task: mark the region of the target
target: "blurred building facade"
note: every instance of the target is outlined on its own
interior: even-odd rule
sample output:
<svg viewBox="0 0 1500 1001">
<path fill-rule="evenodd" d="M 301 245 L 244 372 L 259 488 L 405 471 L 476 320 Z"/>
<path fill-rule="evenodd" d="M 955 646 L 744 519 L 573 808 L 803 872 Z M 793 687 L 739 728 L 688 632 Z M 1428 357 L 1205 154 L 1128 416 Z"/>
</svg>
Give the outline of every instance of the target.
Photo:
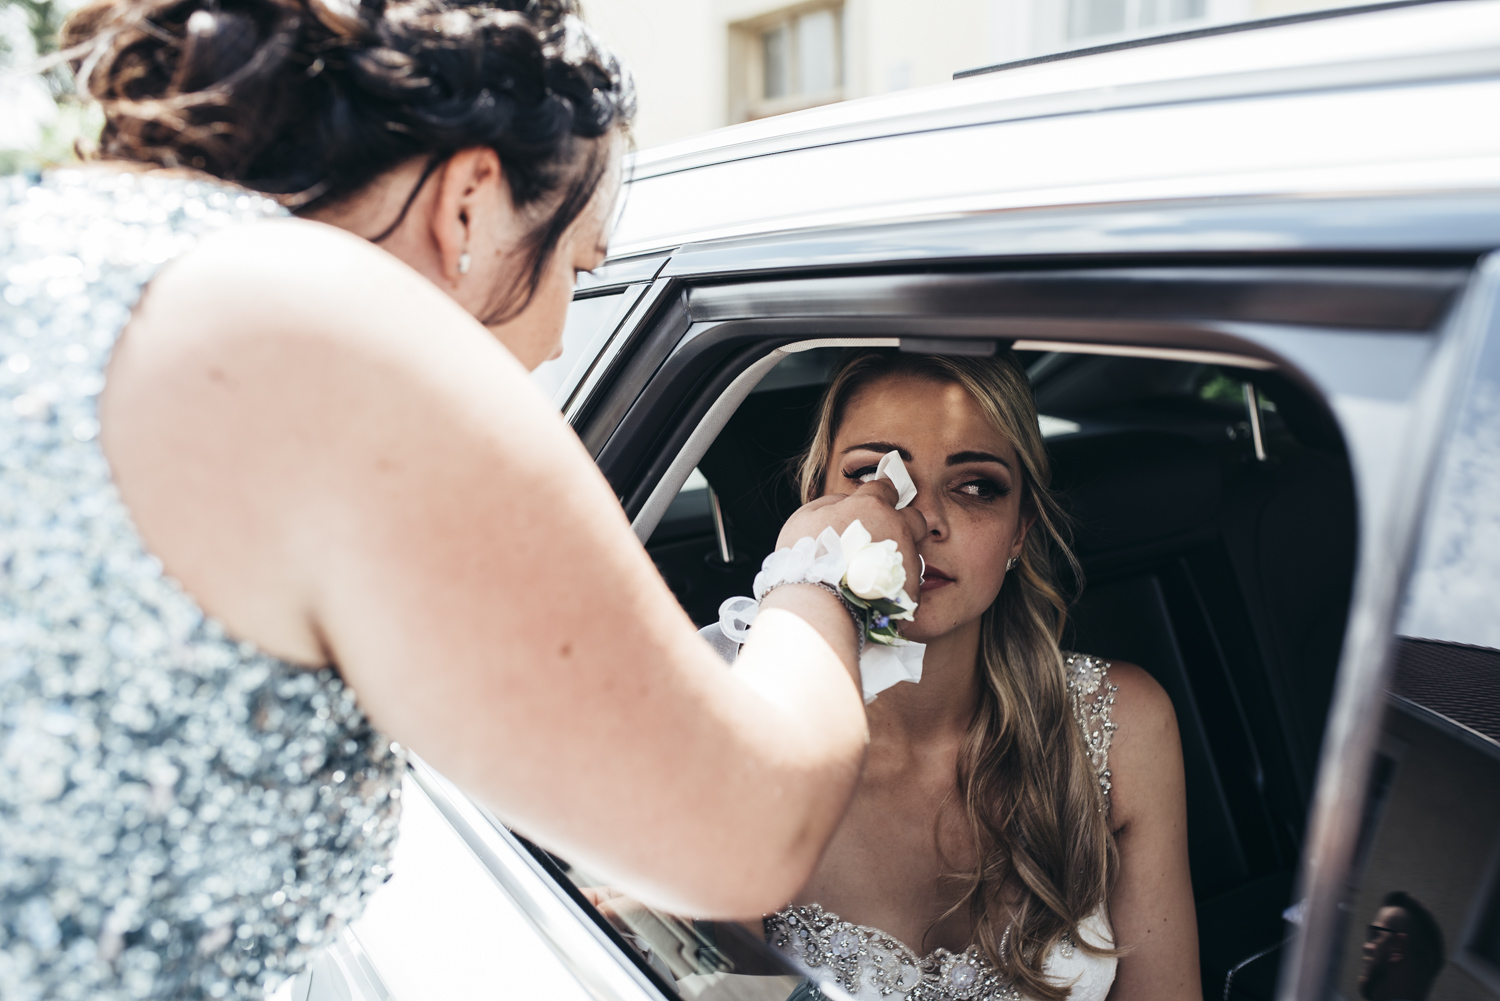
<svg viewBox="0 0 1500 1001">
<path fill-rule="evenodd" d="M 1346 5 L 1349 0 L 1014 0 L 802 0 L 585 0 L 585 17 L 628 61 L 637 79 L 641 108 L 636 127 L 636 145 L 647 148 L 727 125 L 812 106 L 947 81 L 958 71 L 1074 48 L 1178 30 Z"/>
</svg>

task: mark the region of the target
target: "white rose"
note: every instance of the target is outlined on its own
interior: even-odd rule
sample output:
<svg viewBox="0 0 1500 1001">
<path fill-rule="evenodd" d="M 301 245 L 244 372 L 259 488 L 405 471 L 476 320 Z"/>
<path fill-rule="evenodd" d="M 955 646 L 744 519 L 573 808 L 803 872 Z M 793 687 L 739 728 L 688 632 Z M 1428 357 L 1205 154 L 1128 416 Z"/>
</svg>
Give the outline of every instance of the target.
<svg viewBox="0 0 1500 1001">
<path fill-rule="evenodd" d="M 864 600 L 894 599 L 901 594 L 907 577 L 897 543 L 893 539 L 871 543 L 869 534 L 857 520 L 849 526 L 841 540 L 848 563 L 846 580 L 851 591 Z"/>
</svg>

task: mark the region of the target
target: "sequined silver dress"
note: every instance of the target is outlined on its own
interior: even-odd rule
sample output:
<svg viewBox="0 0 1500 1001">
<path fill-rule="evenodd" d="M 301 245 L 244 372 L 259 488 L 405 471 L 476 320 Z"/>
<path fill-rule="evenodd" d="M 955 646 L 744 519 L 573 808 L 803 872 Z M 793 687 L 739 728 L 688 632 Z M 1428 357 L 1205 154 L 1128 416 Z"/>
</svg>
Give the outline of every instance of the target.
<svg viewBox="0 0 1500 1001">
<path fill-rule="evenodd" d="M 59 172 L 38 183 L 0 177 L 0 999 L 259 998 L 332 938 L 382 880 L 396 832 L 403 753 L 371 728 L 335 672 L 296 669 L 226 635 L 147 553 L 115 490 L 98 441 L 96 406 L 111 349 L 145 283 L 159 268 L 211 230 L 282 214 L 265 199 L 211 184 L 102 172 Z"/>
<path fill-rule="evenodd" d="M 849 922 L 816 904 L 788 906 L 765 920 L 767 942 L 802 968 L 826 971 L 857 1001 L 1025 1001 L 1025 997 L 990 964 L 976 944 L 957 954 L 942 947 L 924 956 L 879 929 Z M 1115 725 L 1112 715 L 1116 686 L 1109 681 L 1107 661 L 1068 652 L 1063 661 L 1075 715 L 1100 783 L 1103 808 L 1107 810 L 1111 785 L 1108 754 Z M 1091 954 L 1066 940 L 1045 957 L 1044 970 L 1052 980 L 1070 986 L 1070 1001 L 1104 1001 L 1113 982 L 1117 959 Z M 1105 906 L 1101 907 L 1078 927 L 1091 944 L 1107 948 L 1114 942 Z"/>
</svg>

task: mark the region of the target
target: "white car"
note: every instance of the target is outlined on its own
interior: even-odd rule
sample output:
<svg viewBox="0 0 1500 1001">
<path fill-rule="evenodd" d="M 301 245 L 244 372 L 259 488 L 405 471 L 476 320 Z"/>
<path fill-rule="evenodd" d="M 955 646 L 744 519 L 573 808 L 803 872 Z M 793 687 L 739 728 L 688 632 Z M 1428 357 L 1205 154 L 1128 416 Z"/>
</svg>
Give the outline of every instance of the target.
<svg viewBox="0 0 1500 1001">
<path fill-rule="evenodd" d="M 1079 649 L 1143 664 L 1175 702 L 1187 766 L 1191 858 L 1208 998 L 1352 998 L 1363 928 L 1390 889 L 1422 899 L 1442 928 L 1448 949 L 1431 998 L 1500 998 L 1500 312 L 1500 1 L 1464 0 L 1372 7 L 1130 43 L 980 71 L 948 84 L 763 120 L 636 155 L 609 263 L 579 286 L 560 359 L 536 374 L 592 452 L 685 609 L 706 625 L 725 596 L 742 593 L 796 499 L 779 470 L 804 442 L 810 408 L 839 352 L 872 344 L 930 353 L 986 354 L 1008 345 L 1027 363 L 1088 576 L 1071 639 Z M 726 929 L 639 911 L 604 921 L 576 890 L 590 880 L 509 831 L 420 762 L 410 771 L 394 875 L 333 949 L 280 994 L 298 1001 L 538 998 L 601 1001 L 781 1001 L 820 971 L 793 971 Z"/>
</svg>

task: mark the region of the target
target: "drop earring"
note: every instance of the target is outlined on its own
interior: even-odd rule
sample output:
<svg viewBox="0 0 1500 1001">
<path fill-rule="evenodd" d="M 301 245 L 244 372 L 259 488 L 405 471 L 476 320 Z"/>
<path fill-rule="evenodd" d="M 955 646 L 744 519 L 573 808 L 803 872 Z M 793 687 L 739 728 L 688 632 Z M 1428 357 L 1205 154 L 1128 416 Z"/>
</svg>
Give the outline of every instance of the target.
<svg viewBox="0 0 1500 1001">
<path fill-rule="evenodd" d="M 457 270 L 460 275 L 465 275 L 469 273 L 472 263 L 471 254 L 466 250 L 460 254 L 457 264 Z"/>
</svg>

